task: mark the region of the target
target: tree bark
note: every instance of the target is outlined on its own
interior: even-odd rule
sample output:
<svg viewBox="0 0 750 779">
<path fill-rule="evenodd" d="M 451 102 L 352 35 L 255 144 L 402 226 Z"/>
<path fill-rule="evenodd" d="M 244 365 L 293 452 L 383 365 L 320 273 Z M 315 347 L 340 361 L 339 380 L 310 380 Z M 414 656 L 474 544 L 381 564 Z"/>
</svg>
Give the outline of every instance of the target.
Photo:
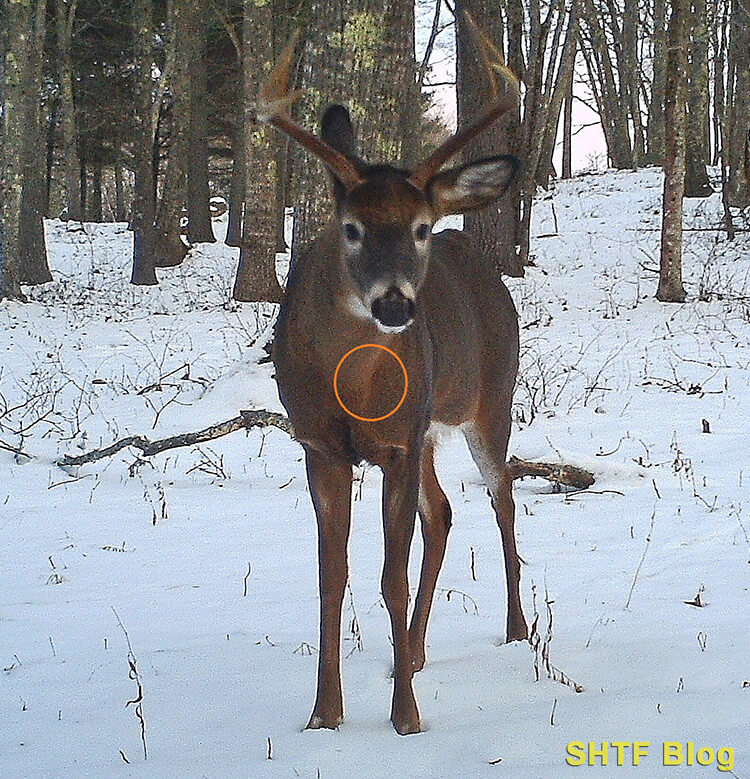
<svg viewBox="0 0 750 779">
<path fill-rule="evenodd" d="M 708 104 L 709 100 L 708 87 L 709 76 L 708 67 L 708 37 L 706 0 L 693 0 L 693 12 L 690 17 L 689 26 L 688 102 L 686 176 L 685 181 L 685 197 L 707 197 L 714 193 L 710 185 L 706 166 L 709 158 Z"/>
<path fill-rule="evenodd" d="M 0 37 L 1 49 L 3 62 L 0 68 L 0 90 L 3 102 L 0 163 L 0 184 L 2 191 L 0 202 L 0 299 L 25 300 L 21 287 L 21 265 L 19 251 L 20 218 L 23 174 L 23 136 L 26 86 L 24 79 L 31 41 L 32 0 L 20 0 L 6 5 L 4 12 L 4 22 Z"/>
<path fill-rule="evenodd" d="M 169 24 L 174 46 L 172 73 L 170 84 L 172 101 L 171 110 L 171 131 L 167 165 L 156 221 L 155 252 L 155 267 L 171 267 L 181 264 L 187 252 L 187 247 L 183 241 L 180 222 L 186 202 L 188 169 L 188 125 L 190 105 L 189 33 L 186 27 L 187 16 L 191 13 L 190 6 L 192 0 L 175 0 L 171 3 Z"/>
<path fill-rule="evenodd" d="M 66 216 L 67 220 L 80 221 L 84 218 L 80 182 L 80 164 L 78 150 L 76 111 L 73 84 L 73 64 L 71 48 L 73 28 L 78 0 L 55 0 L 55 8 L 57 47 L 60 89 L 60 110 L 64 165 L 64 175 L 66 194 Z"/>
<path fill-rule="evenodd" d="M 243 81 L 245 76 L 241 76 L 236 102 L 237 110 L 232 135 L 233 164 L 229 202 L 229 217 L 225 242 L 228 246 L 241 247 L 243 211 L 245 200 L 245 181 L 246 171 L 245 148 L 245 124 L 244 111 L 245 101 Z"/>
<path fill-rule="evenodd" d="M 118 222 L 123 222 L 127 220 L 127 214 L 125 200 L 123 180 L 123 166 L 121 158 L 121 151 L 119 138 L 115 140 L 115 154 L 116 156 L 114 164 L 115 194 L 115 220 Z"/>
<path fill-rule="evenodd" d="M 625 0 L 622 29 L 622 35 L 623 55 L 622 59 L 623 67 L 619 75 L 621 87 L 627 97 L 633 131 L 633 166 L 637 168 L 642 162 L 645 155 L 645 141 L 640 106 L 640 64 L 638 55 L 639 13 L 639 0 Z"/>
<path fill-rule="evenodd" d="M 664 159 L 665 126 L 664 117 L 664 108 L 666 84 L 666 0 L 653 0 L 653 31 L 652 35 L 653 61 L 653 73 L 647 123 L 647 160 L 650 164 L 661 165 Z"/>
<path fill-rule="evenodd" d="M 573 79 L 573 73 L 572 70 L 568 81 L 563 109 L 562 164 L 561 178 L 569 180 L 572 176 L 572 127 Z"/>
<path fill-rule="evenodd" d="M 723 0 L 721 6 L 714 9 L 713 23 L 711 27 L 711 33 L 713 89 L 712 117 L 713 131 L 713 149 L 712 164 L 718 165 L 724 152 L 725 94 L 725 75 L 727 40 L 728 18 L 728 0 Z"/>
<path fill-rule="evenodd" d="M 665 119 L 666 130 L 662 227 L 661 238 L 660 276 L 656 298 L 664 302 L 684 302 L 686 295 L 682 282 L 682 214 L 686 161 L 686 141 L 687 53 L 690 0 L 671 0 L 672 10 L 668 31 L 668 44 Z"/>
<path fill-rule="evenodd" d="M 91 190 L 87 205 L 87 220 L 98 223 L 103 221 L 102 184 L 102 167 L 101 160 L 99 156 L 101 152 L 97 151 L 94 159 L 90 162 L 91 180 Z"/>
<path fill-rule="evenodd" d="M 728 185 L 730 205 L 741 208 L 750 206 L 750 2 L 746 0 L 733 0 L 731 20 L 730 61 L 729 72 L 733 75 L 727 90 L 727 96 L 731 101 L 727 131 L 729 136 L 729 174 Z"/>
<path fill-rule="evenodd" d="M 555 51 L 559 46 L 553 42 L 552 53 L 548 60 L 544 97 L 541 102 L 546 108 L 537 119 L 543 128 L 543 143 L 536 165 L 535 181 L 541 186 L 548 187 L 550 178 L 554 173 L 552 161 L 558 132 L 560 115 L 565 97 L 572 89 L 572 82 L 577 51 L 579 0 L 572 0 L 568 14 L 560 11 L 555 28 L 555 40 L 559 40 L 567 16 L 567 27 L 564 41 L 559 59 Z"/>
<path fill-rule="evenodd" d="M 206 41 L 206 0 L 195 0 L 192 4 L 188 27 L 188 34 L 191 45 L 189 70 L 190 74 L 190 86 L 189 163 L 187 174 L 188 239 L 190 243 L 215 242 L 212 226 L 209 203 L 210 199 L 208 147 Z"/>
<path fill-rule="evenodd" d="M 49 282 L 52 278 L 48 265 L 43 222 L 46 205 L 46 183 L 45 156 L 40 152 L 44 145 L 41 121 L 42 79 L 42 65 L 44 61 L 44 45 L 46 33 L 46 0 L 34 0 L 28 63 L 26 67 L 25 114 L 23 145 L 24 168 L 20 217 L 19 252 L 22 283 L 34 285 Z"/>
<path fill-rule="evenodd" d="M 239 263 L 232 296 L 237 300 L 278 302 L 282 297 L 275 270 L 276 242 L 276 201 L 274 188 L 275 160 L 270 128 L 257 124 L 249 112 L 245 116 L 245 203 Z M 272 29 L 272 13 L 270 5 L 259 5 L 253 0 L 245 0 L 243 32 L 243 79 L 245 91 L 245 105 L 250 106 L 255 104 L 263 75 L 273 63 L 273 45 L 268 30 Z"/>
<path fill-rule="evenodd" d="M 133 237 L 133 261 L 131 283 L 138 285 L 154 285 L 158 283 L 155 271 L 154 253 L 155 237 L 154 218 L 153 143 L 151 117 L 153 80 L 152 75 L 153 9 L 152 0 L 132 0 L 135 67 L 135 99 L 134 124 L 136 129 L 134 149 L 135 189 L 132 217 Z"/>
</svg>

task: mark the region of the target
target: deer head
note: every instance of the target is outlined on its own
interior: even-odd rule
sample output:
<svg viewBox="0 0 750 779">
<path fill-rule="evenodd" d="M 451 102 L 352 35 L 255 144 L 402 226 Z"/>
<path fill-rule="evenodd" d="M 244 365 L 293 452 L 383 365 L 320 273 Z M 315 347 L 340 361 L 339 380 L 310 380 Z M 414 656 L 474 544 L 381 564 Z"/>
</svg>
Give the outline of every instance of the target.
<svg viewBox="0 0 750 779">
<path fill-rule="evenodd" d="M 495 156 L 441 171 L 441 166 L 491 123 L 518 104 L 519 83 L 504 63 L 501 54 L 466 14 L 477 43 L 489 84 L 487 106 L 475 122 L 453 134 L 411 172 L 385 164 L 370 165 L 358 156 L 356 138 L 347 109 L 340 105 L 330 106 L 323 115 L 320 139 L 297 124 L 287 112 L 299 92 L 290 92 L 288 87 L 298 34 L 293 36 L 260 92 L 257 119 L 274 125 L 324 161 L 333 182 L 332 194 L 339 231 L 339 260 L 349 291 L 349 310 L 360 318 L 372 321 L 380 330 L 397 333 L 409 327 L 417 312 L 417 297 L 429 263 L 432 226 L 442 215 L 462 214 L 485 207 L 500 198 L 519 171 L 519 159 L 510 155 Z M 502 91 L 498 76 L 505 82 Z"/>
</svg>

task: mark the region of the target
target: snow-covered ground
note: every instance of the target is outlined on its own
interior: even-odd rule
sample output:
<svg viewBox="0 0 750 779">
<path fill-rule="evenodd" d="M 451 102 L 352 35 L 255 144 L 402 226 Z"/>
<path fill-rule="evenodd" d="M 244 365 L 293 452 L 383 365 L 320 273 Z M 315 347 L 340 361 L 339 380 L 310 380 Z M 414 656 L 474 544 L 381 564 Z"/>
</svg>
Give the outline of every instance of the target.
<svg viewBox="0 0 750 779">
<path fill-rule="evenodd" d="M 182 268 L 160 271 L 160 287 L 140 290 L 128 285 L 130 237 L 123 225 L 47 226 L 55 282 L 32 291 L 33 303 L 0 305 L 0 753 L 2 777 L 64 776 L 255 777 L 557 777 L 565 771 L 568 742 L 650 742 L 636 769 L 628 747 L 620 773 L 648 776 L 715 775 L 718 765 L 664 768 L 663 741 L 734 750 L 731 776 L 750 777 L 750 701 L 748 565 L 750 561 L 750 243 L 743 233 L 733 246 L 709 230 L 686 232 L 685 271 L 689 303 L 669 306 L 655 301 L 661 178 L 655 170 L 577 177 L 537 204 L 534 229 L 536 267 L 510 286 L 522 319 L 522 369 L 516 396 L 513 453 L 530 459 L 563 460 L 594 470 L 598 483 L 588 492 L 561 495 L 541 480 L 524 480 L 516 488 L 524 606 L 556 671 L 550 674 L 529 644 L 501 645 L 504 599 L 500 543 L 481 481 L 460 438 L 447 439 L 439 457 L 439 474 L 454 506 L 454 523 L 429 635 L 429 664 L 415 681 L 426 732 L 401 739 L 389 724 L 391 652 L 388 621 L 379 592 L 382 547 L 378 471 L 367 469 L 357 490 L 344 632 L 346 720 L 338 732 L 303 731 L 314 697 L 317 632 L 316 530 L 298 445 L 277 429 L 235 435 L 139 463 L 133 450 L 71 472 L 53 465 L 55 457 L 103 445 L 132 432 L 157 437 L 200 428 L 255 406 L 280 410 L 270 364 L 257 364 L 276 308 L 228 303 L 235 253 L 219 244 L 196 247 Z M 686 225 L 701 229 L 719 223 L 717 197 L 687 203 Z M 609 767 L 580 767 L 589 776 L 617 772 L 615 748 L 609 747 Z M 415 541 L 412 585 L 421 550 Z"/>
</svg>

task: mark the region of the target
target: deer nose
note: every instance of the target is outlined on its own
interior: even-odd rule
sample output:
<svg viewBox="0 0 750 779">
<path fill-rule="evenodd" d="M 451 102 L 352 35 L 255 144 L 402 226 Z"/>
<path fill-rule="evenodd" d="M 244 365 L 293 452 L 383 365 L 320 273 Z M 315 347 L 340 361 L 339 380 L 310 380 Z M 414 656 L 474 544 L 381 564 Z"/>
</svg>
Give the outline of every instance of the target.
<svg viewBox="0 0 750 779">
<path fill-rule="evenodd" d="M 408 324 L 413 319 L 415 311 L 415 305 L 413 300 L 407 297 L 396 287 L 392 287 L 384 294 L 372 301 L 371 310 L 373 317 L 383 325 L 390 327 L 402 327 Z"/>
</svg>

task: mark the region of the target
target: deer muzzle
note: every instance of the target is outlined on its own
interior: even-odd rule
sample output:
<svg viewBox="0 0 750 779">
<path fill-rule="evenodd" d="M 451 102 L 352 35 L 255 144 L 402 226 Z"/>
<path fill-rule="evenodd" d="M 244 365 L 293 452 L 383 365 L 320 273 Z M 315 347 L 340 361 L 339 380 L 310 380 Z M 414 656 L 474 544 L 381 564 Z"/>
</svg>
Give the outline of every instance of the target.
<svg viewBox="0 0 750 779">
<path fill-rule="evenodd" d="M 393 286 L 382 295 L 374 299 L 371 305 L 371 312 L 374 319 L 386 328 L 403 328 L 409 325 L 414 317 L 415 311 L 415 305 L 414 300 L 404 295 L 397 287 Z"/>
</svg>

